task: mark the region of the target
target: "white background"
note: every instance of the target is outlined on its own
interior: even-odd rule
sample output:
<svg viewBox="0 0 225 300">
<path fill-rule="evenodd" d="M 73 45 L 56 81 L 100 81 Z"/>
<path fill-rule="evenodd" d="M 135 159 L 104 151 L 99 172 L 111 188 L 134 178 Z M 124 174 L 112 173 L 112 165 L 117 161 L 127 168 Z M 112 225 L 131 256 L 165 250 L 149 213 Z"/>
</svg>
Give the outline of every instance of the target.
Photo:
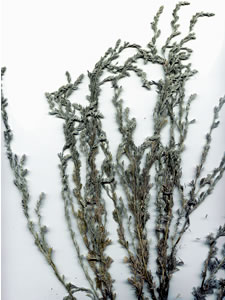
<svg viewBox="0 0 225 300">
<path fill-rule="evenodd" d="M 170 29 L 171 12 L 177 1 L 133 0 L 60 0 L 3 0 L 2 21 L 2 51 L 3 65 L 8 66 L 4 84 L 5 94 L 9 100 L 9 109 L 10 123 L 14 132 L 13 150 L 19 154 L 28 154 L 29 182 L 32 199 L 31 208 L 42 190 L 47 193 L 47 199 L 43 209 L 44 222 L 50 229 L 48 236 L 49 242 L 54 248 L 56 261 L 61 272 L 75 284 L 87 286 L 75 256 L 64 220 L 63 203 L 60 197 L 60 182 L 57 155 L 61 150 L 63 144 L 62 123 L 54 117 L 48 115 L 48 106 L 43 93 L 54 91 L 65 82 L 65 71 L 69 71 L 74 79 L 80 74 L 93 69 L 94 65 L 109 47 L 113 46 L 118 38 L 143 45 L 147 44 L 151 37 L 150 23 L 160 4 L 165 4 L 165 9 L 159 25 L 164 34 L 161 40 L 163 42 Z M 195 51 L 191 60 L 193 65 L 200 73 L 187 85 L 187 95 L 197 92 L 198 98 L 193 104 L 191 116 L 197 119 L 197 123 L 191 127 L 187 142 L 187 148 L 183 156 L 185 180 L 189 182 L 198 161 L 202 144 L 212 118 L 212 111 L 219 98 L 224 95 L 225 61 L 225 34 L 224 1 L 192 0 L 190 6 L 181 10 L 182 29 L 187 32 L 190 17 L 197 11 L 208 11 L 217 14 L 213 19 L 202 18 L 196 27 L 197 40 L 191 44 Z M 63 298 L 65 291 L 56 278 L 35 246 L 26 226 L 20 203 L 20 196 L 12 183 L 13 178 L 3 148 L 2 155 L 2 300 L 58 300 Z M 169 299 L 192 299 L 191 293 L 192 287 L 198 285 L 202 264 L 208 249 L 202 243 L 206 235 L 224 223 L 225 212 L 224 195 L 224 186 L 225 182 L 224 177 L 217 186 L 215 191 L 191 218 L 191 226 L 182 242 L 179 255 L 185 264 L 172 280 Z M 127 83 L 130 92 L 126 94 L 126 104 L 131 107 L 131 115 L 136 116 L 139 124 L 135 136 L 138 144 L 145 136 L 150 134 L 148 130 L 151 119 L 151 111 L 152 107 L 151 92 L 138 92 L 131 77 L 131 83 Z M 132 291 L 126 283 L 127 270 L 122 261 L 125 255 L 116 242 L 115 224 L 111 223 L 109 228 L 113 244 L 109 252 L 115 262 L 111 267 L 118 299 L 135 299 Z M 225 126 L 225 108 L 221 113 L 221 125 L 214 135 L 213 144 L 206 167 L 205 174 L 218 165 L 225 148 L 224 130 Z M 110 121 L 105 123 L 111 131 L 110 139 L 114 152 L 119 136 L 114 122 L 114 113 L 108 97 L 101 105 Z M 84 83 L 83 92 L 78 92 L 78 101 L 85 101 L 86 88 Z M 149 68 L 149 78 L 154 79 L 154 72 Z M 78 300 L 86 299 L 84 295 L 79 295 Z M 155 70 L 156 78 L 161 74 Z"/>
</svg>

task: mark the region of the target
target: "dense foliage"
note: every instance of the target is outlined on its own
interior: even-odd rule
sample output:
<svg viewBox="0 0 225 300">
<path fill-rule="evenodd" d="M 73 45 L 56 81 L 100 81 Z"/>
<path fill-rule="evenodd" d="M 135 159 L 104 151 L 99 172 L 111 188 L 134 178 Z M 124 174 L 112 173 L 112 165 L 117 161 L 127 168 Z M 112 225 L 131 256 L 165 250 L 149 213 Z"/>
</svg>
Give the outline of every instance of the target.
<svg viewBox="0 0 225 300">
<path fill-rule="evenodd" d="M 196 95 L 187 96 L 185 90 L 186 82 L 198 72 L 192 68 L 190 61 L 192 49 L 188 47 L 188 42 L 196 38 L 194 31 L 195 25 L 200 17 L 212 17 L 211 13 L 196 13 L 190 21 L 188 34 L 180 39 L 178 14 L 181 7 L 190 4 L 186 2 L 179 2 L 174 9 L 171 24 L 171 33 L 161 48 L 157 48 L 157 40 L 160 35 L 158 23 L 164 7 L 160 7 L 152 23 L 153 37 L 146 47 L 118 40 L 114 48 L 109 48 L 96 64 L 92 72 L 88 72 L 89 88 L 86 106 L 72 102 L 70 97 L 82 83 L 83 74 L 73 83 L 70 73 L 66 72 L 67 83 L 54 92 L 46 93 L 50 114 L 63 120 L 63 130 L 65 141 L 61 151 L 58 155 L 66 222 L 81 266 L 87 279 L 88 288 L 79 287 L 72 283 L 67 283 L 64 276 L 60 274 L 54 260 L 53 250 L 46 239 L 47 227 L 42 223 L 41 208 L 45 195 L 41 194 L 36 206 L 37 224 L 32 219 L 29 212 L 29 190 L 26 178 L 25 156 L 19 157 L 10 149 L 13 134 L 8 122 L 7 101 L 2 92 L 2 115 L 5 128 L 4 135 L 7 156 L 14 175 L 14 182 L 22 196 L 22 206 L 29 230 L 38 248 L 43 255 L 68 294 L 64 299 L 76 299 L 75 293 L 83 290 L 91 299 L 119 299 L 121 291 L 115 291 L 110 269 L 113 260 L 105 251 L 111 243 L 107 229 L 107 214 L 106 201 L 112 201 L 114 205 L 113 218 L 117 225 L 118 241 L 127 253 L 123 261 L 128 264 L 130 272 L 129 285 L 134 288 L 137 299 L 168 299 L 171 277 L 183 263 L 177 256 L 178 247 L 182 238 L 190 224 L 190 216 L 211 193 L 225 171 L 225 155 L 219 165 L 208 174 L 204 174 L 203 170 L 210 148 L 213 131 L 219 124 L 219 113 L 225 101 L 225 97 L 221 98 L 214 110 L 212 121 L 192 181 L 185 186 L 182 182 L 182 156 L 189 127 L 195 120 L 189 120 L 189 112 Z M 157 98 L 153 112 L 154 131 L 138 146 L 134 143 L 134 134 L 137 121 L 129 116 L 129 108 L 125 108 L 121 98 L 123 93 L 122 79 L 129 77 L 132 72 L 140 79 L 140 88 L 157 90 Z M 208 294 L 215 292 L 217 299 L 223 299 L 225 291 L 224 279 L 217 279 L 216 275 L 219 270 L 224 268 L 224 245 L 221 251 L 223 258 L 217 258 L 218 250 L 216 246 L 217 240 L 225 234 L 225 228 L 221 226 L 216 234 L 207 236 L 209 252 L 203 266 L 201 286 L 194 288 L 193 293 L 194 299 L 205 299 Z M 108 132 L 103 127 L 102 121 L 104 114 L 99 107 L 99 96 L 105 85 L 110 83 L 114 93 L 112 101 L 115 109 L 116 120 L 121 137 L 115 158 L 111 153 Z M 156 212 L 154 229 L 157 242 L 156 273 L 152 270 L 149 259 L 153 249 L 149 242 L 150 236 L 147 225 L 151 221 L 150 201 L 154 205 Z M 143 63 L 160 65 L 164 76 L 159 80 L 149 80 L 149 75 L 141 69 Z M 123 64 L 118 63 L 121 54 L 131 47 L 136 53 L 127 58 Z M 75 225 L 78 229 L 87 253 L 86 258 L 82 253 L 76 237 Z M 162 131 L 167 126 L 169 134 L 168 143 L 162 141 Z M 84 181 L 81 176 L 81 169 L 84 165 L 86 176 Z M 67 164 L 72 164 L 73 170 L 71 175 Z M 118 186 L 123 190 L 123 197 L 118 192 Z M 101 158 L 101 163 L 96 163 L 99 154 Z M 155 189 L 154 197 L 150 192 Z M 6 73 L 3 67 L 2 76 Z"/>
</svg>

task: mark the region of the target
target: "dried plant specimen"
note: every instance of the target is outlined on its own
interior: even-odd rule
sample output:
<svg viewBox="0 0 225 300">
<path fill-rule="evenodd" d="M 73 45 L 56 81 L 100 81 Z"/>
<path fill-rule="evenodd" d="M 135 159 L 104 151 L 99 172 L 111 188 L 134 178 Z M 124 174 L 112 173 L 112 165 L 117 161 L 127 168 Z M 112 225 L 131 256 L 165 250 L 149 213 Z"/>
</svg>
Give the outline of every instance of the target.
<svg viewBox="0 0 225 300">
<path fill-rule="evenodd" d="M 207 295 L 213 294 L 215 289 L 217 292 L 217 299 L 224 299 L 225 295 L 225 282 L 224 278 L 217 280 L 216 276 L 219 270 L 225 270 L 225 244 L 223 244 L 221 251 L 221 257 L 219 258 L 217 257 L 218 251 L 217 243 L 220 238 L 225 236 L 225 226 L 221 226 L 215 235 L 211 234 L 207 236 L 206 243 L 208 245 L 209 249 L 207 257 L 204 263 L 204 267 L 201 276 L 202 281 L 201 282 L 201 286 L 193 289 L 194 299 L 206 299 Z"/>
<path fill-rule="evenodd" d="M 130 271 L 128 282 L 134 288 L 137 299 L 168 299 L 171 277 L 183 263 L 177 256 L 178 246 L 190 223 L 190 216 L 212 192 L 217 183 L 222 177 L 225 167 L 225 155 L 221 159 L 221 163 L 208 174 L 204 175 L 203 168 L 209 153 L 213 132 L 219 125 L 219 113 L 225 102 L 225 97 L 221 98 L 218 104 L 214 109 L 213 118 L 193 179 L 187 187 L 182 184 L 182 155 L 189 127 L 195 120 L 189 120 L 189 112 L 196 95 L 185 95 L 185 85 L 196 73 L 189 62 L 192 50 L 187 43 L 195 39 L 194 26 L 200 17 L 212 17 L 211 13 L 196 13 L 190 21 L 189 32 L 185 37 L 179 39 L 179 10 L 189 2 L 179 2 L 174 9 L 171 24 L 172 31 L 160 50 L 157 46 L 157 40 L 160 35 L 158 23 L 164 7 L 160 7 L 152 23 L 153 37 L 146 47 L 118 40 L 114 48 L 109 48 L 96 64 L 92 72 L 88 72 L 89 90 L 87 97 L 88 105 L 71 102 L 70 97 L 82 83 L 83 74 L 73 83 L 70 73 L 66 73 L 67 83 L 54 92 L 46 93 L 50 114 L 63 120 L 63 130 L 65 141 L 61 151 L 58 155 L 66 222 L 81 266 L 87 279 L 88 288 L 78 287 L 73 283 L 67 283 L 56 267 L 52 248 L 48 243 L 46 238 L 47 228 L 42 222 L 40 209 L 45 195 L 41 194 L 36 206 L 37 224 L 34 223 L 29 214 L 29 193 L 26 179 L 25 156 L 19 157 L 13 153 L 11 147 L 12 131 L 9 125 L 6 107 L 8 103 L 2 93 L 2 112 L 5 129 L 5 142 L 8 158 L 15 177 L 14 183 L 22 195 L 22 205 L 29 229 L 37 246 L 46 259 L 58 279 L 64 286 L 68 294 L 64 299 L 76 299 L 76 292 L 83 291 L 93 299 L 119 299 L 121 292 L 114 289 L 114 281 L 110 273 L 110 267 L 113 262 L 111 257 L 105 253 L 111 242 L 107 229 L 107 214 L 106 201 L 112 201 L 114 205 L 113 217 L 116 223 L 119 241 L 126 251 L 124 262 L 128 264 Z M 154 129 L 138 147 L 135 143 L 134 136 L 137 121 L 129 116 L 129 108 L 125 108 L 122 100 L 123 92 L 122 79 L 129 77 L 132 72 L 140 79 L 140 87 L 149 90 L 155 86 L 158 95 L 153 112 Z M 114 94 L 112 101 L 114 106 L 118 129 L 121 135 L 121 140 L 114 158 L 111 152 L 108 133 L 103 127 L 104 111 L 100 112 L 99 103 L 100 94 L 106 83 L 111 83 Z M 211 280 L 216 269 L 223 266 L 223 257 L 212 272 L 208 267 L 215 258 L 215 243 L 220 236 L 224 236 L 224 231 L 222 227 L 213 239 L 202 275 L 202 284 L 200 288 L 195 288 L 193 294 L 196 299 L 205 299 L 206 295 L 215 290 L 222 300 L 225 283 L 221 280 L 214 284 Z M 157 256 L 156 260 L 157 270 L 155 274 L 149 263 L 149 258 L 153 251 L 149 242 L 150 236 L 147 225 L 151 220 L 150 201 L 156 208 L 155 232 Z M 140 61 L 149 64 L 159 65 L 163 72 L 163 78 L 159 80 L 149 80 L 150 75 L 146 74 L 140 65 Z M 75 222 L 88 253 L 85 258 L 81 252 L 74 228 Z M 128 49 L 132 49 L 136 52 L 121 64 L 118 59 Z M 167 144 L 162 141 L 162 130 L 168 127 L 169 137 Z M 81 167 L 85 168 L 85 181 L 81 177 Z M 69 173 L 68 164 L 73 165 L 73 173 Z M 123 191 L 123 197 L 118 194 L 118 185 Z M 150 194 L 153 187 L 157 191 L 154 197 Z M 101 164 L 97 163 L 98 155 L 101 155 Z M 175 201 L 178 202 L 179 208 L 175 210 Z M 211 272 L 208 280 L 206 272 Z M 179 195 L 178 200 L 175 196 L 175 191 Z M 103 195 L 105 191 L 108 198 Z"/>
</svg>

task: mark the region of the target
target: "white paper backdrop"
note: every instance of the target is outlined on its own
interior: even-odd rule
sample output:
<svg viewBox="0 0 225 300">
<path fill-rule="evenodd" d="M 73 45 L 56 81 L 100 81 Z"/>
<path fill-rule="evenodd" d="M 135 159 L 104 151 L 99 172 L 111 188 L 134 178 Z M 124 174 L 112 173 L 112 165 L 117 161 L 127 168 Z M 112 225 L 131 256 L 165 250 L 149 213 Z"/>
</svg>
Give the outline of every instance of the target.
<svg viewBox="0 0 225 300">
<path fill-rule="evenodd" d="M 27 166 L 30 171 L 28 178 L 33 204 L 42 190 L 48 195 L 43 209 L 44 223 L 48 225 L 50 231 L 48 235 L 49 242 L 55 250 L 55 257 L 60 270 L 69 279 L 77 285 L 87 285 L 76 258 L 64 220 L 63 203 L 60 197 L 60 182 L 57 155 L 61 150 L 63 144 L 62 123 L 57 119 L 48 115 L 48 106 L 43 93 L 53 91 L 65 83 L 65 71 L 69 71 L 74 79 L 80 74 L 92 69 L 102 54 L 120 38 L 125 41 L 146 45 L 151 37 L 150 23 L 161 3 L 166 6 L 159 25 L 165 38 L 170 28 L 171 13 L 177 1 L 135 0 L 112 1 L 96 0 L 19 0 L 3 0 L 2 19 L 2 53 L 3 63 L 7 68 L 4 84 L 5 95 L 9 100 L 9 109 L 10 123 L 14 132 L 13 150 L 19 154 L 26 153 L 28 157 Z M 213 19 L 202 18 L 196 27 L 197 40 L 192 43 L 194 51 L 191 62 L 200 73 L 187 85 L 187 94 L 198 93 L 198 98 L 192 106 L 191 115 L 198 120 L 191 128 L 187 141 L 187 148 L 184 154 L 184 175 L 188 183 L 198 161 L 205 134 L 212 119 L 212 112 L 220 97 L 224 95 L 225 61 L 225 34 L 224 1 L 192 0 L 190 7 L 184 8 L 179 12 L 184 33 L 187 28 L 191 16 L 197 11 L 208 11 L 217 14 Z M 61 300 L 66 293 L 37 249 L 27 229 L 20 203 L 20 196 L 12 182 L 13 178 L 3 148 L 2 155 L 2 300 Z M 183 240 L 178 254 L 185 264 L 172 280 L 169 299 L 192 300 L 191 292 L 192 287 L 198 285 L 202 264 L 208 249 L 201 244 L 206 235 L 224 223 L 225 212 L 224 193 L 224 177 L 214 192 L 191 218 L 191 225 Z M 125 103 L 131 107 L 131 115 L 136 116 L 139 125 L 135 137 L 138 144 L 147 135 L 150 124 L 152 103 L 149 99 L 151 93 L 139 91 L 137 81 L 132 79 L 125 84 L 129 89 L 126 95 Z M 135 299 L 133 292 L 126 283 L 127 273 L 127 266 L 121 262 L 125 254 L 117 244 L 116 227 L 113 221 L 109 226 L 109 231 L 114 242 L 109 251 L 115 263 L 111 267 L 118 299 Z M 206 167 L 209 171 L 218 164 L 225 148 L 224 130 L 225 126 L 225 108 L 220 114 L 221 124 L 213 138 L 213 144 Z M 119 135 L 113 122 L 114 114 L 108 92 L 102 95 L 101 107 L 106 117 L 105 124 L 110 130 L 111 145 L 115 151 Z M 84 101 L 87 90 L 84 83 L 77 95 L 78 101 Z M 149 69 L 149 76 L 160 76 L 159 71 Z M 86 299 L 84 295 L 78 295 L 79 300 Z"/>
</svg>

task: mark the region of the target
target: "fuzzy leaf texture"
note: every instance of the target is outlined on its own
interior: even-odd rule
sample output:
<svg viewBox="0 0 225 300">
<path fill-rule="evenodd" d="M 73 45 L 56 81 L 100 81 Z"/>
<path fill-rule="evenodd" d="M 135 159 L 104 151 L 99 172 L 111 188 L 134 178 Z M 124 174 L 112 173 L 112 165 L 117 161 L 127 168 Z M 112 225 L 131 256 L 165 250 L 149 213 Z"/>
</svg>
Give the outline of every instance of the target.
<svg viewBox="0 0 225 300">
<path fill-rule="evenodd" d="M 205 166 L 209 158 L 214 133 L 220 125 L 220 114 L 225 102 L 225 96 L 220 98 L 212 113 L 212 119 L 201 150 L 200 157 L 190 182 L 183 182 L 183 155 L 190 127 L 196 126 L 196 120 L 190 117 L 192 106 L 197 94 L 187 95 L 186 86 L 197 72 L 190 63 L 192 52 L 192 41 L 196 39 L 195 28 L 200 19 L 214 17 L 213 13 L 199 12 L 194 15 L 187 24 L 187 34 L 180 31 L 179 14 L 189 3 L 180 1 L 172 11 L 171 31 L 162 46 L 158 45 L 163 29 L 160 29 L 160 19 L 164 12 L 163 5 L 159 8 L 151 24 L 152 36 L 146 47 L 133 43 L 118 41 L 103 54 L 90 71 L 74 80 L 72 75 L 66 70 L 65 83 L 56 90 L 45 94 L 49 109 L 49 115 L 61 121 L 64 141 L 58 156 L 59 175 L 61 186 L 61 198 L 64 209 L 65 221 L 71 240 L 75 256 L 78 261 L 86 282 L 86 286 L 78 286 L 76 279 L 72 283 L 61 272 L 54 255 L 55 251 L 48 239 L 49 228 L 44 224 L 42 214 L 47 196 L 41 192 L 34 211 L 35 219 L 31 211 L 31 193 L 28 179 L 29 173 L 26 167 L 26 155 L 16 155 L 12 149 L 13 131 L 10 125 L 7 109 L 8 101 L 2 92 L 1 100 L 4 129 L 4 142 L 6 153 L 13 175 L 14 184 L 20 193 L 22 210 L 30 233 L 37 248 L 64 289 L 66 294 L 63 299 L 71 300 L 89 298 L 96 300 L 110 300 L 121 299 L 120 292 L 116 287 L 115 279 L 112 274 L 112 265 L 116 263 L 109 251 L 111 246 L 116 243 L 121 247 L 124 254 L 123 262 L 128 270 L 130 276 L 123 278 L 137 300 L 168 300 L 172 277 L 185 263 L 178 254 L 183 237 L 190 227 L 192 214 L 211 195 L 224 174 L 225 166 L 225 155 L 223 154 L 218 165 L 213 168 L 209 173 L 205 173 Z M 204 299 L 213 294 L 218 299 L 223 299 L 225 295 L 225 281 L 220 275 L 225 270 L 224 253 L 225 245 L 219 243 L 225 236 L 224 224 L 221 224 L 216 233 L 207 236 L 206 244 L 209 249 L 207 256 L 202 264 L 200 285 L 192 289 L 193 299 Z M 138 145 L 135 138 L 138 126 L 143 126 L 133 117 L 123 98 L 126 97 L 125 80 L 129 80 L 132 76 L 138 79 L 140 89 L 145 89 L 150 95 L 154 90 L 157 95 L 150 118 L 153 123 L 153 130 Z M 104 91 L 109 85 L 113 94 L 111 99 L 103 99 L 112 105 L 119 137 L 115 154 L 112 150 L 109 131 L 105 124 L 106 111 L 102 110 L 101 102 Z M 88 81 L 87 95 L 81 104 L 76 101 L 76 91 L 81 90 L 84 80 Z M 144 66 L 158 66 L 164 75 L 159 79 L 154 79 Z M 112 232 L 109 224 L 111 218 L 117 231 L 117 240 L 112 240 Z M 1 74 L 3 78 L 7 69 L 2 67 Z M 163 137 L 166 129 L 168 133 L 166 143 Z M 151 262 L 152 256 L 155 260 L 155 268 Z M 77 275 L 75 264 L 74 277 Z M 155 242 L 151 242 L 153 233 Z"/>
</svg>

